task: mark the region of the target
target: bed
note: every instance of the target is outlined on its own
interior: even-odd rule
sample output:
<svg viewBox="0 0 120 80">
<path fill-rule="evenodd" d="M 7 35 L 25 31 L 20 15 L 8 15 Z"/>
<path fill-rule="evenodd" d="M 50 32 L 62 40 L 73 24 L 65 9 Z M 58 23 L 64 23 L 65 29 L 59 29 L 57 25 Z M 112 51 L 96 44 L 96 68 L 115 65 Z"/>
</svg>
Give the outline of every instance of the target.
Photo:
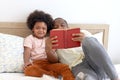
<svg viewBox="0 0 120 80">
<path fill-rule="evenodd" d="M 23 47 L 21 46 L 23 43 L 24 37 L 25 37 L 30 34 L 31 34 L 31 32 L 27 27 L 25 23 L 26 22 L 0 22 L 0 80 L 58 80 L 54 78 L 46 75 L 42 75 L 44 76 L 40 78 L 36 77 L 34 77 L 24 76 L 23 71 L 22 73 L 23 57 Z M 69 24 L 69 26 L 73 28 L 74 27 L 80 27 L 80 29 L 84 29 L 92 33 L 94 36 L 95 37 L 100 41 L 103 46 L 107 49 L 108 45 L 108 41 L 109 25 L 107 24 Z M 120 67 L 119 65 L 115 68 L 120 71 L 120 69 L 117 69 Z M 10 45 L 7 44 L 9 43 Z"/>
</svg>

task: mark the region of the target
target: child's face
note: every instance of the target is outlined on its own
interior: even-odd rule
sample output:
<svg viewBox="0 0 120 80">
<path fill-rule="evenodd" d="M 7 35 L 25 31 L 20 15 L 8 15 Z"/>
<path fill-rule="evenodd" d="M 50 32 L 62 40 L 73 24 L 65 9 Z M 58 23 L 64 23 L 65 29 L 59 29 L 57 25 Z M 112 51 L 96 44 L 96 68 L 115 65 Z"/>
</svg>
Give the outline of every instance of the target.
<svg viewBox="0 0 120 80">
<path fill-rule="evenodd" d="M 45 37 L 45 36 L 47 32 L 47 25 L 43 22 L 36 22 L 33 29 L 32 29 L 34 36 L 38 38 L 42 38 Z"/>
<path fill-rule="evenodd" d="M 66 22 L 62 19 L 56 19 L 54 22 L 54 28 L 57 29 L 63 29 L 68 28 L 68 26 Z"/>
</svg>

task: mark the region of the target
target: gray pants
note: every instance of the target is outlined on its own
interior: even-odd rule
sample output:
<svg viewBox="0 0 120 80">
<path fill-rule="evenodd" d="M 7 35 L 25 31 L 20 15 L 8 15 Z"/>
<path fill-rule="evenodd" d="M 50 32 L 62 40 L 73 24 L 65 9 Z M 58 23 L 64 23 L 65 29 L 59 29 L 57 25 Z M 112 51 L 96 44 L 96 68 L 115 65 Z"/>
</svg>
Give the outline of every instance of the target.
<svg viewBox="0 0 120 80">
<path fill-rule="evenodd" d="M 82 42 L 82 46 L 84 54 L 85 54 L 85 58 L 84 58 L 82 63 L 79 64 L 72 68 L 72 71 L 76 77 L 78 73 L 81 72 L 85 73 L 86 75 L 86 76 L 85 80 L 105 80 L 106 78 L 107 77 L 108 77 L 112 80 L 116 79 L 118 76 L 114 67 L 108 55 L 108 54 L 101 44 L 97 41 L 98 40 L 92 37 L 86 37 Z"/>
</svg>

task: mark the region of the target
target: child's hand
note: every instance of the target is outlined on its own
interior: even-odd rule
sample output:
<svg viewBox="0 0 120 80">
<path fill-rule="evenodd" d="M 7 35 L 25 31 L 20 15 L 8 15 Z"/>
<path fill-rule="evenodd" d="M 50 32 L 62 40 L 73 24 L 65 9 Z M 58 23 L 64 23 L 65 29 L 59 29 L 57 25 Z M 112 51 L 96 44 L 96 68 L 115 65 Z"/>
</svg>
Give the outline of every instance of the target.
<svg viewBox="0 0 120 80">
<path fill-rule="evenodd" d="M 24 70 L 27 66 L 29 66 L 33 64 L 30 62 L 26 63 L 25 63 L 23 67 Z"/>
<path fill-rule="evenodd" d="M 75 41 L 80 41 L 80 42 L 85 38 L 85 34 L 81 32 L 81 33 L 74 34 L 71 36 L 73 36 L 72 40 Z"/>
<path fill-rule="evenodd" d="M 47 54 L 47 58 L 50 62 L 54 63 L 58 62 L 58 58 L 56 53 L 56 49 L 52 49 L 52 45 L 53 47 L 55 40 L 54 42 L 55 38 L 54 37 L 52 38 L 47 38 L 46 41 L 46 45 L 45 49 Z"/>
<path fill-rule="evenodd" d="M 46 40 L 45 44 L 46 42 L 45 47 L 46 53 L 47 53 L 52 49 L 52 45 L 51 41 L 49 37 L 48 38 L 47 36 Z"/>
<path fill-rule="evenodd" d="M 57 41 L 58 43 L 57 36 L 55 36 L 51 38 L 52 47 L 58 46 Z"/>
<path fill-rule="evenodd" d="M 46 41 L 46 49 L 45 47 L 46 51 L 46 52 L 50 52 L 51 51 L 53 46 L 57 46 L 59 44 L 55 44 L 57 43 L 57 39 L 56 41 L 57 37 L 53 37 L 51 38 L 47 38 Z"/>
</svg>

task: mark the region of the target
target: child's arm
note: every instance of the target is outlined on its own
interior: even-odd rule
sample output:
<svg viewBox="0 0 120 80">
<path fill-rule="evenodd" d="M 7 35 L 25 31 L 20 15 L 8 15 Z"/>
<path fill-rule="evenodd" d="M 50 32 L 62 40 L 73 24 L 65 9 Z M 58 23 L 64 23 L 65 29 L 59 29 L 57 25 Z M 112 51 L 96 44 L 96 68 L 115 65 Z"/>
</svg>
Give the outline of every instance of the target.
<svg viewBox="0 0 120 80">
<path fill-rule="evenodd" d="M 47 38 L 46 41 L 46 47 L 45 48 L 48 60 L 51 62 L 56 63 L 54 62 L 58 62 L 58 57 L 56 53 L 56 50 L 54 49 L 52 49 L 52 43 L 50 38 Z"/>
<path fill-rule="evenodd" d="M 52 50 L 48 52 L 46 52 L 47 56 L 47 58 L 50 62 L 54 63 L 58 62 L 58 57 L 55 51 L 56 50 Z"/>
<path fill-rule="evenodd" d="M 27 47 L 24 47 L 24 68 L 30 65 L 31 65 L 30 58 L 30 53 L 31 49 Z"/>
</svg>

